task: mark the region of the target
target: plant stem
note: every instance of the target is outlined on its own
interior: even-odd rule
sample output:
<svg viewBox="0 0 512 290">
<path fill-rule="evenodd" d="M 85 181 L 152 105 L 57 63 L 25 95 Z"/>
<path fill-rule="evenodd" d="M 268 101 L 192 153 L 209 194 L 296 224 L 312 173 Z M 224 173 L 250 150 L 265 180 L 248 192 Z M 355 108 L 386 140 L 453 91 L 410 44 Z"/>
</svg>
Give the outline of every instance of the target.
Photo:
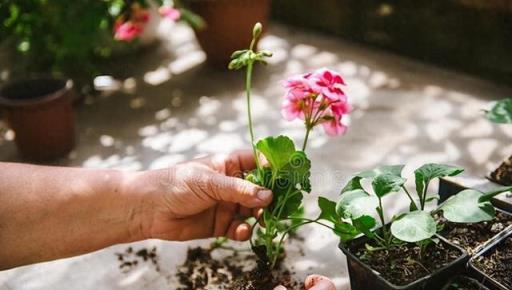
<svg viewBox="0 0 512 290">
<path fill-rule="evenodd" d="M 423 194 L 420 201 L 421 203 L 421 210 L 425 210 L 424 209 L 426 203 L 426 199 L 428 187 L 428 182 L 425 186 Z"/>
<path fill-rule="evenodd" d="M 303 145 L 302 147 L 302 151 L 305 152 L 309 136 L 310 130 L 311 132 L 311 128 L 310 126 L 306 126 L 306 132 Z"/>
<path fill-rule="evenodd" d="M 413 199 L 411 195 L 408 191 L 404 185 L 402 185 L 402 188 L 409 198 L 411 202 L 411 204 L 413 204 L 416 209 L 418 209 L 417 205 Z"/>
<path fill-rule="evenodd" d="M 257 168 L 261 169 L 259 162 L 259 160 L 255 144 L 255 140 L 252 120 L 251 103 L 252 76 L 253 66 L 253 61 L 249 61 L 247 65 L 246 76 L 246 93 L 247 105 L 248 123 L 251 141 L 251 144 Z M 251 42 L 251 51 L 252 49 L 253 44 Z M 254 38 L 253 41 L 254 43 Z"/>
<path fill-rule="evenodd" d="M 384 239 L 386 244 L 389 245 L 388 240 L 389 236 L 388 232 L 386 228 L 385 218 L 384 217 L 382 203 L 382 198 L 380 197 L 378 197 L 379 202 L 379 206 L 377 210 L 379 217 L 381 221 L 383 233 L 383 237 Z"/>
</svg>

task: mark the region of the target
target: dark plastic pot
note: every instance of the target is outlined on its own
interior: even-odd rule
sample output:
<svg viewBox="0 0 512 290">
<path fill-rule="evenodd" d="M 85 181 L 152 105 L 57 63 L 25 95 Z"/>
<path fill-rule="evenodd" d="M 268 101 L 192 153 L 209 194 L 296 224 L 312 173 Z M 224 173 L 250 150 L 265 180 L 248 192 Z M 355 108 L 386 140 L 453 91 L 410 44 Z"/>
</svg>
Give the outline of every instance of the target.
<svg viewBox="0 0 512 290">
<path fill-rule="evenodd" d="M 468 188 L 460 184 L 443 178 L 439 178 L 439 188 L 438 190 L 439 198 L 438 202 L 439 204 L 445 201 L 450 197 L 458 193 L 463 190 L 467 189 Z"/>
<path fill-rule="evenodd" d="M 196 31 L 196 35 L 199 43 L 207 56 L 207 62 L 216 67 L 226 69 L 229 62 L 231 54 L 236 50 L 249 48 L 253 26 L 258 22 L 262 22 L 264 29 L 268 19 L 270 0 L 189 0 L 191 9 L 203 18 L 206 24 L 204 28 Z"/>
<path fill-rule="evenodd" d="M 346 247 L 340 244 L 339 247 L 347 257 L 347 264 L 350 278 L 351 290 L 389 290 L 393 289 L 408 290 L 427 290 L 440 289 L 445 285 L 447 280 L 458 274 L 456 270 L 460 268 L 460 265 L 465 265 L 469 258 L 466 252 L 461 248 L 449 242 L 443 237 L 437 236 L 442 242 L 460 251 L 461 255 L 455 260 L 434 272 L 426 276 L 407 285 L 400 286 L 392 284 L 383 278 L 379 273 L 363 262 L 357 257 Z M 368 238 L 364 236 L 351 242 L 352 245 L 356 244 L 360 244 L 368 242 Z"/>
<path fill-rule="evenodd" d="M 447 290 L 456 289 L 460 289 L 458 288 L 451 288 L 450 286 L 454 283 L 456 283 L 460 281 L 466 281 L 470 283 L 476 287 L 478 287 L 479 290 L 489 290 L 489 288 L 480 283 L 476 280 L 472 278 L 464 276 L 457 276 L 453 278 L 440 290 Z"/>
<path fill-rule="evenodd" d="M 468 268 L 471 275 L 475 277 L 480 281 L 482 281 L 485 285 L 491 289 L 496 290 L 511 290 L 476 267 L 474 263 L 475 259 L 481 256 L 486 256 L 494 252 L 497 247 L 508 238 L 512 236 L 512 229 L 507 230 L 509 231 L 503 232 L 497 236 L 489 243 L 479 252 L 471 258 L 468 264 Z"/>
<path fill-rule="evenodd" d="M 38 77 L 9 82 L 0 89 L 0 107 L 3 111 L 9 125 L 15 132 L 15 140 L 19 153 L 28 160 L 43 161 L 65 156 L 74 146 L 74 118 L 71 104 L 72 98 L 72 82 L 68 80 L 48 77 Z"/>
</svg>

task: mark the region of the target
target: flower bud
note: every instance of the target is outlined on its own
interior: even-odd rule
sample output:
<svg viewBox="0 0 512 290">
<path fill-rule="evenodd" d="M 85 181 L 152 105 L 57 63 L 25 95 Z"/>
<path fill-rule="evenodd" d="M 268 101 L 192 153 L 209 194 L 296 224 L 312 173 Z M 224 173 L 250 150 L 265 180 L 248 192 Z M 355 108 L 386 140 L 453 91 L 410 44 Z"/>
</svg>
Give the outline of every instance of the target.
<svg viewBox="0 0 512 290">
<path fill-rule="evenodd" d="M 255 39 L 259 37 L 262 31 L 262 24 L 258 22 L 257 22 L 254 27 L 253 30 L 253 38 L 255 38 Z"/>
</svg>

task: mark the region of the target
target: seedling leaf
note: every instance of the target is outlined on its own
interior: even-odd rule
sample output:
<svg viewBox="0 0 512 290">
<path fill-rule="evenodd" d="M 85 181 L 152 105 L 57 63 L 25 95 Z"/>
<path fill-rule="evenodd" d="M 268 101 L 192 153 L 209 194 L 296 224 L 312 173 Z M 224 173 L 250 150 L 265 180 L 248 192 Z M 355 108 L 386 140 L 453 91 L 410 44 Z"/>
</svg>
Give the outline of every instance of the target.
<svg viewBox="0 0 512 290">
<path fill-rule="evenodd" d="M 407 242 L 418 242 L 427 239 L 431 238 L 436 232 L 436 223 L 430 214 L 424 211 L 414 211 L 406 214 L 399 219 L 393 222 L 391 226 L 391 232 L 393 236 L 400 240 Z"/>
<path fill-rule="evenodd" d="M 448 176 L 454 176 L 459 174 L 465 170 L 459 167 L 441 164 L 429 163 L 431 164 L 426 164 L 422 166 L 415 170 L 415 175 L 416 189 L 418 196 L 422 197 L 424 190 L 428 185 L 431 180 L 436 178 Z"/>
<path fill-rule="evenodd" d="M 379 205 L 377 197 L 370 195 L 366 191 L 359 189 L 349 191 L 342 194 L 336 206 L 336 211 L 337 215 L 347 218 L 356 219 L 364 215 L 370 215 L 374 214 L 376 209 Z"/>
<path fill-rule="evenodd" d="M 443 211 L 443 215 L 448 221 L 459 223 L 473 223 L 492 220 L 495 215 L 495 209 L 489 200 L 479 200 L 485 195 L 481 192 L 473 189 L 467 189 L 460 192 L 456 195 L 449 198 L 439 209 Z"/>
<path fill-rule="evenodd" d="M 396 192 L 400 190 L 401 186 L 405 183 L 406 179 L 403 178 L 394 174 L 385 173 L 379 175 L 374 178 L 372 182 L 372 186 L 374 191 L 377 196 L 382 197 L 392 192 Z"/>
</svg>

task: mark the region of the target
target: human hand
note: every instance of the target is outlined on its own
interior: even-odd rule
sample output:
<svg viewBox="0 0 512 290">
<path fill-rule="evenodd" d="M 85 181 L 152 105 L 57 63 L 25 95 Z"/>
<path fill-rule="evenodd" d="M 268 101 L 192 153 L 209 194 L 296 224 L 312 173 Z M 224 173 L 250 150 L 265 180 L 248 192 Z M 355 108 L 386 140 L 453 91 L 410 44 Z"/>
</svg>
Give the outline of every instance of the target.
<svg viewBox="0 0 512 290">
<path fill-rule="evenodd" d="M 305 289 L 308 290 L 336 290 L 335 286 L 332 281 L 328 278 L 320 275 L 310 275 L 306 278 L 305 283 Z M 283 286 L 278 286 L 273 289 L 276 290 L 285 290 L 287 289 Z"/>
<path fill-rule="evenodd" d="M 230 239 L 242 241 L 250 238 L 251 230 L 245 219 L 255 214 L 259 208 L 267 206 L 273 200 L 271 191 L 242 179 L 243 172 L 251 170 L 256 167 L 252 151 L 239 151 L 226 155 L 217 155 L 210 157 L 198 159 L 176 165 L 169 169 L 141 172 L 129 182 L 131 192 L 142 192 L 141 207 L 138 220 L 140 234 L 143 239 L 153 238 L 180 241 L 203 238 L 225 236 Z"/>
</svg>

